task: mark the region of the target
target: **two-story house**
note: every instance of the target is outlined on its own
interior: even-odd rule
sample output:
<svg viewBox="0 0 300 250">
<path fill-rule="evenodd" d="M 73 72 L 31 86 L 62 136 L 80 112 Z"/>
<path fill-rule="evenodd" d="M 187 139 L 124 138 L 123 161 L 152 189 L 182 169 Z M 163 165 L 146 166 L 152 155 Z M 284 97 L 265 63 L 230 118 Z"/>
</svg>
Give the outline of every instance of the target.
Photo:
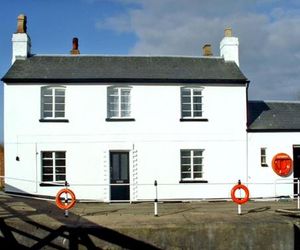
<svg viewBox="0 0 300 250">
<path fill-rule="evenodd" d="M 2 79 L 4 83 L 5 191 L 35 195 L 55 196 L 66 180 L 79 199 L 92 199 L 102 201 L 129 201 L 152 200 L 155 196 L 154 180 L 158 182 L 159 198 L 182 200 L 212 198 L 227 198 L 234 183 L 240 180 L 245 183 L 255 183 L 260 176 L 262 149 L 273 143 L 268 139 L 263 143 L 256 138 L 261 133 L 254 133 L 257 116 L 252 118 L 252 125 L 247 127 L 247 117 L 248 99 L 247 94 L 249 82 L 239 68 L 238 47 L 238 39 L 233 37 L 230 29 L 225 30 L 225 35 L 220 44 L 220 56 L 212 56 L 210 45 L 203 46 L 204 54 L 195 57 L 173 56 L 118 56 L 86 55 L 80 54 L 78 47 L 78 39 L 73 39 L 73 48 L 69 55 L 36 55 L 31 53 L 31 40 L 27 33 L 26 16 L 20 15 L 18 19 L 18 30 L 13 35 L 13 65 Z M 256 196 L 273 196 L 274 186 L 266 192 L 260 193 L 260 187 L 254 184 L 250 186 Z M 273 181 L 277 178 L 269 165 L 267 181 Z M 284 192 L 290 192 L 292 186 L 290 184 Z"/>
</svg>

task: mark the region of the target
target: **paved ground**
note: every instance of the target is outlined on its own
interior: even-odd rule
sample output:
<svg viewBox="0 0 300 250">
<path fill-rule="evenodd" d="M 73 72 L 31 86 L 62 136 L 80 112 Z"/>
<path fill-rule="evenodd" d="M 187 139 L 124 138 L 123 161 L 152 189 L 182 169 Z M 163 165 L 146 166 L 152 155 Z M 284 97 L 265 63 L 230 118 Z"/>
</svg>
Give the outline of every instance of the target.
<svg viewBox="0 0 300 250">
<path fill-rule="evenodd" d="M 0 249 L 7 249 L 1 246 L 38 249 L 78 249 L 90 249 L 94 248 L 103 249 L 199 249 L 200 245 L 204 249 L 247 249 L 257 249 L 259 241 L 270 241 L 271 246 L 266 249 L 296 249 L 300 244 L 294 237 L 300 237 L 299 229 L 294 230 L 295 225 L 300 227 L 300 212 L 296 210 L 297 205 L 295 201 L 288 200 L 272 201 L 252 201 L 242 206 L 242 215 L 237 215 L 237 205 L 231 202 L 205 202 L 179 203 L 158 203 L 158 217 L 154 217 L 154 208 L 153 203 L 119 204 L 89 203 L 78 203 L 70 210 L 68 218 L 64 216 L 64 212 L 56 207 L 53 201 L 38 200 L 15 197 L 0 193 Z M 235 243 L 229 239 L 233 234 L 240 234 L 241 239 Z M 251 230 L 251 242 L 244 245 L 241 245 Z M 288 210 L 290 214 L 276 211 L 279 209 Z M 277 240 L 277 232 L 282 239 L 275 244 Z M 224 235 L 228 235 L 228 241 L 223 241 Z M 205 241 L 201 237 L 205 234 Z M 285 233 L 291 229 L 291 233 Z"/>
</svg>

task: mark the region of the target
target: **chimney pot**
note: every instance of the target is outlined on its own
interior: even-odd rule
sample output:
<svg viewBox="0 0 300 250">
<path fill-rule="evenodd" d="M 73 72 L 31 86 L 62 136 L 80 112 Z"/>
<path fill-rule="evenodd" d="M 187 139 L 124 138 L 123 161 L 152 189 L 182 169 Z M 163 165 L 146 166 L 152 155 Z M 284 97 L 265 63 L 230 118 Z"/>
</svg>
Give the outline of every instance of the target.
<svg viewBox="0 0 300 250">
<path fill-rule="evenodd" d="M 232 35 L 232 28 L 226 28 L 224 31 L 225 38 L 226 37 L 232 37 L 233 33 Z"/>
<path fill-rule="evenodd" d="M 20 14 L 17 19 L 18 20 L 17 25 L 17 33 L 26 33 L 27 31 L 27 18 L 24 14 Z"/>
<path fill-rule="evenodd" d="M 74 37 L 72 41 L 73 46 L 71 51 L 69 52 L 73 55 L 81 54 L 80 53 L 80 51 L 78 49 L 79 45 L 78 44 L 78 38 L 76 37 Z"/>
<path fill-rule="evenodd" d="M 205 44 L 203 47 L 203 56 L 212 56 L 213 55 L 212 51 L 212 47 L 211 44 Z"/>
</svg>

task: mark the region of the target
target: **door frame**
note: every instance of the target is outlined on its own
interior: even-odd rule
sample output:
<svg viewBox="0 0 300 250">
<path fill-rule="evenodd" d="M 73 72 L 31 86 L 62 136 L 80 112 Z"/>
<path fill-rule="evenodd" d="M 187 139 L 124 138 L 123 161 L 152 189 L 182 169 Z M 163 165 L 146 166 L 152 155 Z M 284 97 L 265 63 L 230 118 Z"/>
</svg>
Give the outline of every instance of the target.
<svg viewBox="0 0 300 250">
<path fill-rule="evenodd" d="M 112 202 L 131 202 L 131 190 L 130 186 L 131 180 L 131 164 L 132 166 L 131 159 L 131 150 L 127 150 L 121 149 L 122 150 L 114 149 L 113 150 L 109 150 L 109 201 Z M 114 186 L 111 186 L 111 173 L 112 165 L 111 167 L 112 162 L 112 158 L 111 157 L 112 153 L 127 153 L 128 157 L 128 183 L 125 183 L 127 184 L 123 186 L 128 186 L 129 191 L 128 198 L 129 199 L 124 200 L 112 199 L 112 187 Z M 115 187 L 117 187 L 116 185 Z"/>
</svg>

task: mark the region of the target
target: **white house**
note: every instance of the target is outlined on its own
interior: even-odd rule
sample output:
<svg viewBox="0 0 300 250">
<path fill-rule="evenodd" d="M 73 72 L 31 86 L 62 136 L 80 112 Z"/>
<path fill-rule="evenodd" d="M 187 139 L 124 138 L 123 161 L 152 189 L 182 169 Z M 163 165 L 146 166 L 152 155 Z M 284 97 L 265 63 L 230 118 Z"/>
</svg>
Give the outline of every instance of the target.
<svg viewBox="0 0 300 250">
<path fill-rule="evenodd" d="M 288 125 L 283 130 L 279 121 L 276 130 L 268 130 L 265 117 L 266 109 L 258 113 L 252 112 L 262 103 L 247 101 L 248 80 L 238 67 L 238 40 L 228 28 L 220 45 L 220 56 L 212 56 L 210 46 L 204 46 L 204 55 L 192 57 L 174 56 L 121 56 L 81 55 L 78 49 L 78 40 L 73 38 L 73 48 L 70 55 L 35 55 L 31 53 L 31 42 L 26 30 L 26 16 L 20 15 L 18 19 L 18 30 L 13 36 L 13 65 L 2 79 L 4 87 L 5 191 L 54 197 L 66 180 L 79 199 L 93 199 L 101 201 L 137 201 L 154 199 L 156 194 L 154 181 L 158 181 L 158 198 L 182 200 L 214 198 L 229 198 L 232 185 L 239 180 L 249 185 L 251 197 L 270 197 L 275 195 L 293 195 L 293 184 L 275 185 L 277 179 L 286 180 L 293 177 L 293 170 L 289 175 L 279 176 L 272 170 L 272 157 L 280 152 L 289 154 L 292 158 L 300 154 L 297 145 L 300 145 L 300 120 L 296 119 L 293 132 Z M 288 103 L 296 111 L 300 110 L 300 103 Z M 279 108 L 284 103 L 276 103 Z M 299 177 L 299 166 L 298 171 L 294 176 Z"/>
</svg>

